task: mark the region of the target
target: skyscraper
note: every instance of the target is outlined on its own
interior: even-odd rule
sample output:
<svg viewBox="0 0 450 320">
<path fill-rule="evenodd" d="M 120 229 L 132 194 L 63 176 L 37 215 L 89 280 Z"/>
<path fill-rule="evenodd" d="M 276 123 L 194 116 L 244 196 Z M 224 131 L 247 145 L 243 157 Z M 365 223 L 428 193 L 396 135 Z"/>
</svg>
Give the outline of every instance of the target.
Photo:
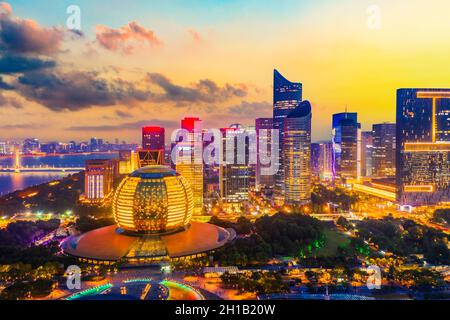
<svg viewBox="0 0 450 320">
<path fill-rule="evenodd" d="M 86 160 L 85 165 L 85 195 L 88 200 L 94 202 L 103 200 L 110 195 L 113 190 L 113 185 L 115 177 L 117 177 L 119 168 L 118 167 L 118 161 L 115 159 L 97 159 L 93 160 Z"/>
<path fill-rule="evenodd" d="M 250 163 L 250 155 L 256 153 L 256 148 L 252 147 L 252 134 L 256 141 L 256 133 L 249 128 L 245 128 L 238 124 L 234 124 L 227 128 L 222 128 L 221 131 L 223 138 L 222 152 L 224 159 L 222 159 L 220 166 L 220 190 L 221 198 L 225 204 L 241 206 L 240 205 L 249 199 L 249 190 L 254 182 L 254 168 Z M 241 159 L 239 152 L 243 152 Z M 241 149 L 238 144 L 242 144 Z"/>
<path fill-rule="evenodd" d="M 205 206 L 211 206 L 215 203 L 220 199 L 220 161 L 203 162 L 203 179 L 204 201 Z M 204 128 L 202 133 L 203 137 L 203 150 L 208 149 L 216 145 L 215 136 L 210 136 L 210 132 Z M 220 150 L 213 149 L 210 153 L 211 157 L 215 157 L 220 154 Z M 222 143 L 222 139 L 220 136 L 219 145 Z"/>
<path fill-rule="evenodd" d="M 395 163 L 396 141 L 396 125 L 393 123 L 384 123 L 382 124 L 374 124 L 373 127 L 373 175 L 380 177 L 391 176 L 395 176 Z"/>
<path fill-rule="evenodd" d="M 398 89 L 397 94 L 396 149 L 396 169 L 397 201 L 404 205 L 427 205 L 450 201 L 450 89 Z"/>
<path fill-rule="evenodd" d="M 178 150 L 182 152 L 176 154 L 183 158 L 177 158 L 176 167 L 176 171 L 186 178 L 191 185 L 193 191 L 194 201 L 194 215 L 199 215 L 203 214 L 203 163 L 202 152 L 203 148 L 201 119 L 189 117 L 181 120 L 181 129 L 186 130 L 187 134 L 186 140 L 178 143 Z"/>
<path fill-rule="evenodd" d="M 364 131 L 361 135 L 361 176 L 368 177 L 372 176 L 373 172 L 373 131 Z"/>
<path fill-rule="evenodd" d="M 302 84 L 291 82 L 284 77 L 276 70 L 274 70 L 274 81 L 273 106 L 274 104 L 273 113 L 273 128 L 279 131 L 279 147 L 280 149 L 278 162 L 279 166 L 278 173 L 274 175 L 275 183 L 275 192 L 279 197 L 284 193 L 284 163 L 282 153 L 283 155 L 284 124 L 284 120 L 290 112 L 298 106 L 302 100 Z"/>
<path fill-rule="evenodd" d="M 273 118 L 259 118 L 255 120 L 255 126 L 257 138 L 257 153 L 256 176 L 256 186 L 258 187 L 263 186 L 268 187 L 272 187 L 274 182 L 274 176 L 261 174 L 262 169 L 270 166 L 271 165 L 261 164 L 261 154 L 263 153 L 270 158 L 271 154 L 271 131 L 273 128 Z M 266 150 L 261 150 L 265 143 Z M 260 140 L 265 142 L 260 145 Z"/>
<path fill-rule="evenodd" d="M 360 163 L 361 149 L 360 151 L 361 136 L 360 125 L 357 120 L 357 113 L 353 113 L 343 112 L 345 113 L 334 114 L 333 117 L 332 127 L 333 147 L 333 173 L 334 177 L 356 179 L 360 177 Z"/>
<path fill-rule="evenodd" d="M 323 141 L 325 142 L 311 143 L 311 171 L 312 175 L 321 180 L 332 180 L 332 162 L 333 146 L 331 141 Z"/>
<path fill-rule="evenodd" d="M 165 146 L 165 129 L 161 127 L 153 126 L 149 126 L 147 127 L 143 127 L 142 130 L 142 148 L 146 150 L 164 150 Z"/>
<path fill-rule="evenodd" d="M 284 169 L 285 203 L 291 205 L 301 205 L 308 204 L 311 199 L 311 172 L 310 168 L 311 162 L 311 120 L 312 116 L 310 103 L 307 101 L 303 101 L 292 111 L 288 114 L 284 121 L 284 146 L 283 150 L 284 162 Z"/>
</svg>

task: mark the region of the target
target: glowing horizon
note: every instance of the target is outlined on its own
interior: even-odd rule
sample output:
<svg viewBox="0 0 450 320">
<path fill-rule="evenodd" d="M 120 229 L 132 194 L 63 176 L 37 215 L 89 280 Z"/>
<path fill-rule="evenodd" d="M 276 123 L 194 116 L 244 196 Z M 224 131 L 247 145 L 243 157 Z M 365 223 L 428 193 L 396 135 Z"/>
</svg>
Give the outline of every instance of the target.
<svg viewBox="0 0 450 320">
<path fill-rule="evenodd" d="M 396 90 L 400 88 L 449 88 L 449 67 L 450 43 L 445 41 L 450 25 L 447 14 L 450 4 L 446 0 L 378 1 L 325 0 L 315 1 L 240 0 L 222 1 L 135 1 L 131 4 L 120 1 L 98 2 L 78 1 L 81 12 L 81 35 L 65 31 L 69 1 L 42 0 L 38 4 L 23 0 L 3 1 L 1 23 L 19 25 L 46 47 L 31 43 L 28 47 L 5 41 L 4 28 L 0 40 L 0 140 L 35 137 L 45 141 L 86 140 L 94 136 L 113 142 L 115 138 L 139 143 L 142 126 L 163 126 L 168 136 L 184 116 L 197 116 L 204 121 L 204 128 L 220 128 L 235 123 L 254 126 L 254 118 L 272 117 L 272 72 L 275 67 L 289 80 L 303 83 L 303 99 L 311 101 L 313 112 L 313 141 L 329 140 L 331 136 L 331 116 L 348 108 L 348 112 L 356 112 L 364 130 L 370 130 L 374 123 L 395 122 Z M 366 9 L 374 4 L 379 6 L 381 17 L 379 29 L 370 29 L 367 24 L 370 15 Z M 35 69 L 11 70 L 14 65 L 31 68 L 31 58 Z M 111 85 L 106 92 L 91 86 Z M 74 91 L 67 90 L 68 83 Z"/>
</svg>

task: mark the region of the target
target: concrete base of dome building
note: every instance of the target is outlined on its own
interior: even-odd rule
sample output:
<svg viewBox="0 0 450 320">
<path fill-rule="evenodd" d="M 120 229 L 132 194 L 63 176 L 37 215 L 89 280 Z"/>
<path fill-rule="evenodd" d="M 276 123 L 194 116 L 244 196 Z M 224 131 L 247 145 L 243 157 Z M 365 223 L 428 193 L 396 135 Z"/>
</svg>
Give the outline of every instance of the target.
<svg viewBox="0 0 450 320">
<path fill-rule="evenodd" d="M 119 261 L 129 265 L 148 265 L 155 264 L 167 261 L 174 261 L 201 257 L 225 245 L 234 239 L 236 235 L 233 229 L 225 229 L 211 224 L 199 222 L 191 222 L 190 227 L 185 230 L 174 233 L 161 235 L 134 235 L 126 234 L 115 225 L 97 229 L 78 236 L 72 236 L 62 243 L 62 248 L 65 254 L 79 258 L 83 262 L 97 264 L 113 264 Z"/>
</svg>

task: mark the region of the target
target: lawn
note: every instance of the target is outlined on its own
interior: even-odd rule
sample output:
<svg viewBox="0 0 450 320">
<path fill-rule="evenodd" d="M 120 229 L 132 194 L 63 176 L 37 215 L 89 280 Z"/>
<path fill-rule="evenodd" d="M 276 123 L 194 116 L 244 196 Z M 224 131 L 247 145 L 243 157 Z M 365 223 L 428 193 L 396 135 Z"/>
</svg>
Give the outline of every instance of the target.
<svg viewBox="0 0 450 320">
<path fill-rule="evenodd" d="M 324 232 L 326 240 L 325 242 L 325 246 L 319 250 L 317 256 L 322 257 L 327 257 L 334 256 L 337 254 L 337 250 L 340 245 L 347 244 L 350 242 L 350 237 L 337 231 L 329 228 L 325 228 Z"/>
</svg>

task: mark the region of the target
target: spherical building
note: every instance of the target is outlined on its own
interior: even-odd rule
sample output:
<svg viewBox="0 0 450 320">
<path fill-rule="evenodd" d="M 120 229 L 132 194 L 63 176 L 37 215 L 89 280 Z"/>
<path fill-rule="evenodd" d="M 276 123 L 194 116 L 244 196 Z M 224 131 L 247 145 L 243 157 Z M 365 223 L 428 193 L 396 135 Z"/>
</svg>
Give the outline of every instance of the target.
<svg viewBox="0 0 450 320">
<path fill-rule="evenodd" d="M 67 238 L 62 244 L 63 251 L 68 255 L 79 258 L 81 262 L 110 264 L 120 261 L 130 265 L 144 265 L 174 260 L 196 258 L 207 255 L 211 251 L 223 246 L 236 237 L 233 229 L 226 229 L 207 223 L 191 221 L 193 210 L 193 196 L 189 182 L 174 170 L 168 167 L 155 165 L 141 168 L 135 171 L 123 179 L 116 191 L 113 200 L 112 209 L 116 224 L 91 231 L 81 235 Z"/>
<path fill-rule="evenodd" d="M 164 166 L 148 166 L 137 170 L 124 179 L 117 189 L 113 201 L 113 214 L 116 222 L 119 227 L 127 231 L 142 234 L 160 234 L 173 232 L 187 227 L 192 217 L 193 209 L 193 196 L 191 188 L 187 180 L 177 173 L 176 171 Z"/>
</svg>

